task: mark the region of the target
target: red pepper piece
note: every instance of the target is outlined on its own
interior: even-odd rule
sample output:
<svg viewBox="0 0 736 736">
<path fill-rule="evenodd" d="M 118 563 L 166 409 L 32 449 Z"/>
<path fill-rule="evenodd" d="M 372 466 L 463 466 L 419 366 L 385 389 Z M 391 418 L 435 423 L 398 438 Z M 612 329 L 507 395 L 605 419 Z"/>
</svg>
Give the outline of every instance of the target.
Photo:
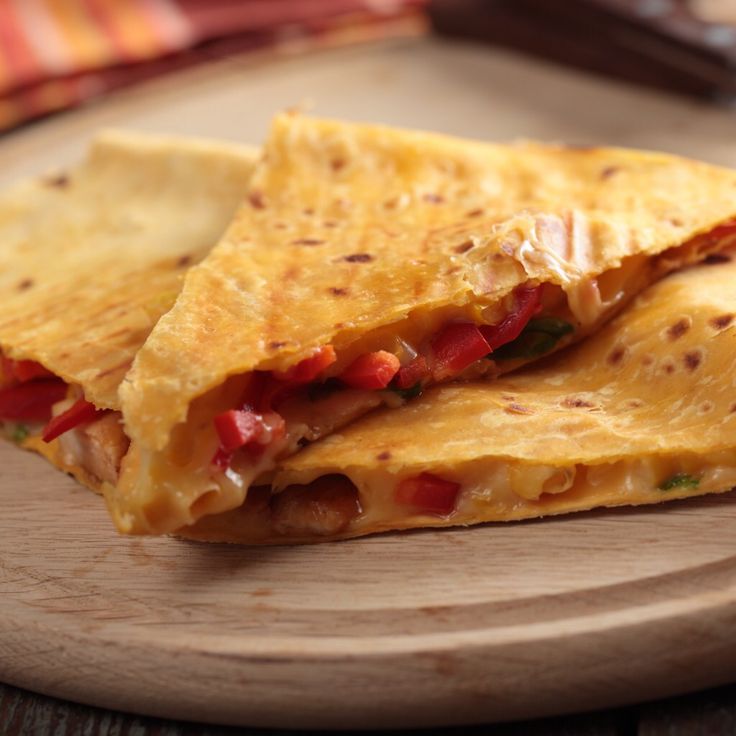
<svg viewBox="0 0 736 736">
<path fill-rule="evenodd" d="M 54 377 L 54 374 L 52 373 L 39 363 L 31 360 L 25 360 L 21 361 L 13 361 L 13 371 L 16 378 L 22 383 L 39 378 L 47 378 Z"/>
<path fill-rule="evenodd" d="M 477 360 L 486 356 L 491 352 L 491 348 L 478 327 L 471 323 L 450 323 L 443 328 L 431 343 L 435 358 L 434 373 L 436 378 L 445 378 L 460 372 Z"/>
<path fill-rule="evenodd" d="M 480 330 L 492 350 L 496 349 L 518 337 L 531 318 L 540 308 L 542 285 L 535 287 L 517 287 L 514 291 L 515 305 L 513 311 L 498 324 L 481 326 Z"/>
<path fill-rule="evenodd" d="M 60 379 L 35 381 L 0 390 L 0 420 L 14 420 L 34 422 L 46 421 L 50 420 L 52 405 L 65 398 L 68 386 Z"/>
<path fill-rule="evenodd" d="M 105 410 L 98 410 L 94 405 L 81 397 L 77 402 L 64 412 L 54 417 L 48 422 L 43 431 L 42 438 L 44 442 L 49 442 L 77 426 L 81 424 L 90 422 L 100 415 L 104 414 Z"/>
<path fill-rule="evenodd" d="M 276 439 L 285 436 L 285 420 L 275 412 L 269 412 L 262 415 L 256 413 L 249 409 L 242 410 L 229 410 L 218 415 L 214 419 L 214 425 L 220 439 L 220 448 L 227 453 L 231 453 L 238 449 L 247 445 L 257 445 L 266 446 Z"/>
<path fill-rule="evenodd" d="M 385 389 L 400 369 L 400 362 L 397 356 L 385 351 L 377 351 L 362 355 L 355 359 L 338 377 L 342 381 L 352 388 L 371 390 Z"/>
<path fill-rule="evenodd" d="M 314 380 L 328 367 L 338 360 L 333 345 L 326 345 L 318 349 L 309 357 L 284 371 L 273 371 L 273 375 L 279 380 L 285 382 L 299 384 L 305 384 Z"/>
<path fill-rule="evenodd" d="M 220 439 L 221 447 L 227 452 L 231 452 L 254 440 L 259 434 L 262 428 L 261 416 L 248 409 L 241 410 L 229 410 L 218 415 L 214 419 L 214 425 Z"/>
<path fill-rule="evenodd" d="M 418 355 L 407 364 L 399 369 L 395 377 L 394 382 L 397 388 L 402 389 L 407 389 L 411 388 L 421 381 L 427 378 L 430 372 L 428 362 L 424 356 Z"/>
<path fill-rule="evenodd" d="M 2 379 L 7 382 L 16 381 L 22 383 L 38 378 L 48 378 L 55 376 L 38 362 L 30 360 L 17 361 L 4 356 L 0 356 Z"/>
<path fill-rule="evenodd" d="M 406 479 L 400 482 L 395 492 L 395 501 L 402 505 L 411 506 L 426 513 L 444 516 L 448 515 L 454 510 L 461 485 L 455 482 L 446 480 L 429 473 L 423 473 L 417 476 Z"/>
</svg>

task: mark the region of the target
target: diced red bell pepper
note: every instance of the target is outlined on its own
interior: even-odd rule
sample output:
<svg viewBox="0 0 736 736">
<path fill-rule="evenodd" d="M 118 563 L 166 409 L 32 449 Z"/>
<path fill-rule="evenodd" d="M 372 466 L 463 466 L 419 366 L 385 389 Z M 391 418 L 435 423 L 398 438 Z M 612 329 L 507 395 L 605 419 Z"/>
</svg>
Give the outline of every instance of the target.
<svg viewBox="0 0 736 736">
<path fill-rule="evenodd" d="M 90 402 L 81 397 L 77 402 L 64 412 L 51 419 L 47 424 L 43 431 L 42 438 L 44 442 L 49 442 L 77 426 L 92 421 L 99 415 L 106 413 L 104 410 L 99 410 Z"/>
<path fill-rule="evenodd" d="M 14 365 L 13 368 L 15 377 L 22 383 L 39 378 L 49 378 L 55 375 L 39 363 L 31 360 L 24 360 L 22 361 L 13 361 Z"/>
<path fill-rule="evenodd" d="M 233 409 L 222 413 L 214 417 L 214 425 L 220 439 L 221 446 L 226 452 L 231 452 L 254 440 L 260 434 L 262 427 L 261 417 L 250 409 L 237 410 Z"/>
<path fill-rule="evenodd" d="M 443 328 L 432 341 L 431 345 L 434 353 L 434 361 L 433 372 L 436 378 L 441 379 L 457 374 L 476 361 L 486 356 L 491 352 L 491 348 L 478 327 L 471 323 L 450 323 Z"/>
<path fill-rule="evenodd" d="M 26 383 L 0 390 L 0 420 L 13 420 L 34 422 L 47 421 L 51 418 L 52 405 L 65 398 L 68 386 L 58 378 L 53 380 L 42 380 Z"/>
<path fill-rule="evenodd" d="M 542 285 L 535 287 L 517 287 L 514 291 L 514 299 L 515 303 L 513 311 L 498 324 L 481 326 L 480 330 L 492 351 L 517 338 L 532 317 L 540 308 Z"/>
<path fill-rule="evenodd" d="M 220 447 L 227 453 L 231 453 L 240 448 L 252 443 L 258 445 L 267 445 L 275 439 L 282 437 L 285 432 L 285 423 L 282 417 L 274 412 L 269 412 L 262 415 L 248 409 L 229 410 L 218 415 L 214 418 L 214 425 L 220 439 Z"/>
<path fill-rule="evenodd" d="M 423 473 L 417 476 L 406 479 L 400 482 L 395 492 L 395 501 L 402 505 L 409 506 L 426 513 L 444 516 L 448 515 L 454 510 L 461 485 L 456 482 L 446 480 L 429 473 Z"/>
<path fill-rule="evenodd" d="M 6 381 L 16 381 L 22 383 L 39 378 L 48 378 L 55 376 L 38 362 L 30 360 L 14 360 L 5 356 L 1 356 L 2 372 L 2 378 Z"/>
<path fill-rule="evenodd" d="M 424 356 L 418 355 L 405 365 L 400 368 L 395 377 L 394 383 L 398 389 L 409 389 L 428 377 L 430 372 L 428 362 Z"/>
<path fill-rule="evenodd" d="M 317 349 L 310 357 L 301 361 L 295 365 L 284 371 L 274 371 L 273 374 L 278 380 L 285 382 L 299 384 L 306 384 L 316 379 L 324 370 L 335 362 L 337 358 L 333 345 L 327 345 Z"/>
<path fill-rule="evenodd" d="M 398 357 L 386 351 L 378 351 L 364 354 L 355 359 L 338 377 L 343 382 L 353 388 L 368 390 L 385 389 L 400 369 L 400 361 Z"/>
</svg>

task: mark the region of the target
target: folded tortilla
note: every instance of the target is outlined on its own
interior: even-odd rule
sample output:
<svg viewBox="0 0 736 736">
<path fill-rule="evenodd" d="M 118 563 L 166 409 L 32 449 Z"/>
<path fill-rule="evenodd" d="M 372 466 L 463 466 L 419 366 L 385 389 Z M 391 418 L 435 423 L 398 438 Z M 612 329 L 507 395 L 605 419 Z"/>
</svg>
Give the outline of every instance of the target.
<svg viewBox="0 0 736 736">
<path fill-rule="evenodd" d="M 663 154 L 604 148 L 585 149 L 530 143 L 494 145 L 417 132 L 284 115 L 276 117 L 246 201 L 225 236 L 204 262 L 190 271 L 175 307 L 162 318 L 139 353 L 120 393 L 131 449 L 122 464 L 120 481 L 105 487 L 107 503 L 119 530 L 129 533 L 166 533 L 243 504 L 250 485 L 268 483 L 276 463 L 378 406 L 399 405 L 433 384 L 454 379 L 489 379 L 593 332 L 641 289 L 676 266 L 698 260 L 734 241 L 736 172 Z"/>
<path fill-rule="evenodd" d="M 647 504 L 731 490 L 736 484 L 736 378 L 733 367 L 736 344 L 736 250 L 730 256 L 671 275 L 643 293 L 634 304 L 593 337 L 542 365 L 490 383 L 471 383 L 437 387 L 401 409 L 380 411 L 313 445 L 283 463 L 272 487 L 253 488 L 244 505 L 235 511 L 203 519 L 179 533 L 197 539 L 252 543 L 318 542 L 398 529 L 451 526 L 531 518 L 608 506 Z"/>
<path fill-rule="evenodd" d="M 12 415 L 25 413 L 17 403 L 32 394 L 68 398 L 68 404 L 83 394 L 98 409 L 119 410 L 118 386 L 157 319 L 173 305 L 188 267 L 201 260 L 221 236 L 243 198 L 258 152 L 250 147 L 203 140 L 109 131 L 94 139 L 85 161 L 69 171 L 27 181 L 0 195 L 0 289 L 4 295 L 0 321 L 0 347 L 4 361 L 29 361 L 32 381 L 18 391 L 16 377 L 0 372 L 0 405 Z M 45 455 L 59 467 L 74 474 L 92 488 L 98 489 L 102 479 L 116 477 L 118 464 L 128 445 L 117 411 L 110 411 L 83 432 L 46 443 L 40 440 L 43 410 L 31 423 L 18 416 L 1 416 L 6 434 Z M 39 365 L 49 371 L 33 378 L 33 367 Z M 8 383 L 16 391 L 8 395 Z"/>
</svg>

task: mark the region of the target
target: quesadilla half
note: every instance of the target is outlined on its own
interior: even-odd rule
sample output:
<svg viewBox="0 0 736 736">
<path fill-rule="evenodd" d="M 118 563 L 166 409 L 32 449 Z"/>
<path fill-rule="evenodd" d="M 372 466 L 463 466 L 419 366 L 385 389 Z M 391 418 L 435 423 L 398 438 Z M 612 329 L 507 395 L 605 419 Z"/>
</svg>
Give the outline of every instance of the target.
<svg viewBox="0 0 736 736">
<path fill-rule="evenodd" d="M 122 428 L 117 389 L 135 354 L 160 316 L 173 305 L 188 266 L 200 261 L 219 239 L 245 194 L 258 151 L 234 144 L 110 131 L 95 139 L 85 161 L 70 171 L 27 181 L 0 195 L 0 289 L 4 296 L 0 318 L 0 431 L 24 446 L 38 451 L 97 491 L 103 481 L 116 482 L 121 457 L 127 452 L 129 441 Z"/>
<path fill-rule="evenodd" d="M 463 525 L 530 518 L 608 506 L 648 504 L 730 490 L 736 486 L 736 250 L 727 255 L 670 276 L 645 291 L 631 307 L 593 337 L 541 365 L 489 383 L 474 382 L 433 388 L 411 404 L 393 411 L 382 410 L 313 445 L 283 463 L 270 486 L 254 487 L 240 509 L 204 519 L 178 533 L 197 539 L 251 543 L 319 542 L 389 530 Z"/>
<path fill-rule="evenodd" d="M 205 516 L 241 506 L 252 483 L 268 483 L 276 463 L 374 408 L 399 405 L 436 383 L 493 377 L 557 349 L 596 330 L 642 288 L 676 266 L 698 260 L 736 240 L 736 172 L 667 155 L 615 149 L 580 149 L 541 144 L 493 145 L 416 132 L 283 115 L 276 118 L 245 202 L 223 239 L 204 262 L 190 271 L 177 303 L 152 332 L 121 388 L 126 430 L 133 441 L 117 484 L 106 487 L 107 502 L 119 530 L 130 533 L 170 533 Z"/>
</svg>

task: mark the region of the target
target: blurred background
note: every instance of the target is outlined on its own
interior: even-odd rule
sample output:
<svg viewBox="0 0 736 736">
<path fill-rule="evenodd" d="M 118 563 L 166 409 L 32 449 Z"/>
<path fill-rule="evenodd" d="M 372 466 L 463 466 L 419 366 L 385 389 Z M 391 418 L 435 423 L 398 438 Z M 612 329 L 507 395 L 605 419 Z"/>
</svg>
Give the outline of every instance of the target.
<svg viewBox="0 0 736 736">
<path fill-rule="evenodd" d="M 595 74 L 728 106 L 736 101 L 736 0 L 404 0 L 0 0 L 0 133 L 8 131 L 27 122 L 78 105 L 116 90 L 182 68 L 233 55 L 298 55 L 325 48 L 372 43 L 381 39 L 434 34 L 508 48 L 560 65 L 578 67 Z"/>
</svg>

